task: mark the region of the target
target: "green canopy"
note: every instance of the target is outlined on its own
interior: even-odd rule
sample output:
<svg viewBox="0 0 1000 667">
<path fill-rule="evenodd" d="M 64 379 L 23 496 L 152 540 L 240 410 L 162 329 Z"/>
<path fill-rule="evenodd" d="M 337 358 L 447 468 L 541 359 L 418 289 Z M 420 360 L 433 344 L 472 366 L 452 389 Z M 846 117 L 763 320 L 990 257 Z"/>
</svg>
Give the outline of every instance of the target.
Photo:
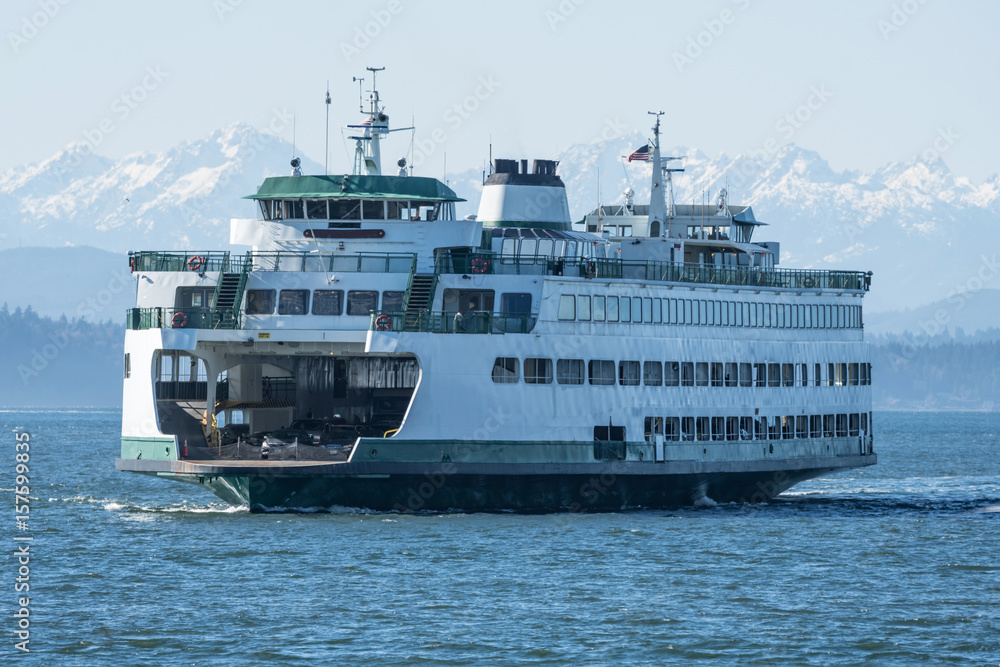
<svg viewBox="0 0 1000 667">
<path fill-rule="evenodd" d="M 455 192 L 435 178 L 417 177 L 351 175 L 347 176 L 291 176 L 266 178 L 257 193 L 242 198 L 257 200 L 290 199 L 352 198 L 409 200 L 413 201 L 460 202 L 465 200 L 458 197 Z"/>
</svg>

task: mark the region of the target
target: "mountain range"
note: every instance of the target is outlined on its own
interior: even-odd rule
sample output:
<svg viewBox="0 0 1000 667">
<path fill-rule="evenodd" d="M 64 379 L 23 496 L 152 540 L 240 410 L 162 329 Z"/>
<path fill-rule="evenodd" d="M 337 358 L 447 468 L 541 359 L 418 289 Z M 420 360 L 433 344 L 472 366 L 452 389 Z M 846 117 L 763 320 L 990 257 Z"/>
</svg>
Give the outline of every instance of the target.
<svg viewBox="0 0 1000 667">
<path fill-rule="evenodd" d="M 781 267 L 874 271 L 873 284 L 865 303 L 869 312 L 916 309 L 938 301 L 951 304 L 949 314 L 962 310 L 957 305 L 994 301 L 974 297 L 982 290 L 1000 289 L 1000 175 L 978 182 L 953 174 L 939 155 L 926 155 L 869 171 L 834 170 L 819 154 L 793 144 L 735 156 L 708 156 L 693 146 L 665 147 L 664 154 L 685 157 L 670 164 L 686 171 L 673 174 L 676 203 L 714 202 L 721 188 L 728 188 L 730 204 L 751 204 L 758 219 L 770 225 L 758 230 L 755 240 L 781 241 Z M 228 247 L 228 219 L 257 215 L 252 202 L 239 198 L 254 192 L 265 176 L 288 174 L 292 145 L 243 123 L 232 123 L 201 140 L 188 141 L 162 153 L 137 153 L 115 160 L 97 154 L 85 143 L 72 144 L 50 158 L 0 174 L 0 250 L 13 252 L 22 247 L 93 246 L 78 249 L 82 256 L 96 248 L 119 255 L 130 249 L 202 249 Z M 575 221 L 597 205 L 619 203 L 627 186 L 635 190 L 637 202 L 649 201 L 650 163 L 623 164 L 621 158 L 648 141 L 644 134 L 634 133 L 569 147 L 556 154 Z M 460 206 L 459 215 L 474 213 L 482 186 L 482 171 L 472 170 L 448 176 L 449 185 L 469 201 Z M 304 173 L 322 173 L 322 166 L 302 155 Z M 109 279 L 102 271 L 90 291 L 99 291 Z M 32 303 L 38 312 L 53 312 L 46 303 Z M 57 281 L 38 297 L 64 286 Z M 988 327 L 992 313 L 981 318 Z"/>
</svg>

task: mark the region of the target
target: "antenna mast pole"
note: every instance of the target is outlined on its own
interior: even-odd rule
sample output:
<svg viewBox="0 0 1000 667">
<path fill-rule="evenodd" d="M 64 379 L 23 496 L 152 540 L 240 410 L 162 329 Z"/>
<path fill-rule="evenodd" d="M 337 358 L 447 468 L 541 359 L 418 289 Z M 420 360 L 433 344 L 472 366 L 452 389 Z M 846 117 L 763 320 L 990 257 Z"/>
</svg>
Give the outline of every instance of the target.
<svg viewBox="0 0 1000 667">
<path fill-rule="evenodd" d="M 331 97 L 329 87 L 329 80 L 328 80 L 325 100 L 326 108 L 326 128 L 325 151 L 325 158 L 324 171 L 325 175 L 329 174 L 328 164 L 329 158 L 329 114 L 331 102 Z"/>
</svg>

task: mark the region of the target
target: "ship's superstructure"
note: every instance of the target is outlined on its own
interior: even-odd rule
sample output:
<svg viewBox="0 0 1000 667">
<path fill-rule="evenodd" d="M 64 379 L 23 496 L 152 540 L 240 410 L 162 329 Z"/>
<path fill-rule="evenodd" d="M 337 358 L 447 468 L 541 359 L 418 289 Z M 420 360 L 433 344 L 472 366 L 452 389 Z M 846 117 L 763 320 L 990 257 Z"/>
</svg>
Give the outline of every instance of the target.
<svg viewBox="0 0 1000 667">
<path fill-rule="evenodd" d="M 600 208 L 587 218 L 587 231 L 572 231 L 565 191 L 554 160 L 497 160 L 483 186 L 478 215 L 461 221 L 455 215 L 456 193 L 438 180 L 409 175 L 401 159 L 398 175 L 382 175 L 379 141 L 390 133 L 388 116 L 373 86 L 367 118 L 360 124 L 354 174 L 302 175 L 268 178 L 250 198 L 258 207 L 258 218 L 232 220 L 231 242 L 247 251 L 136 252 L 129 257 L 138 284 L 136 307 L 128 312 L 120 468 L 200 484 L 229 501 L 260 509 L 359 507 L 377 509 L 560 510 L 671 506 L 703 501 L 760 501 L 823 472 L 872 464 L 871 377 L 861 306 L 869 278 L 864 273 L 777 269 L 778 244 L 754 242 L 754 212 L 723 200 L 711 211 L 668 202 L 659 150 L 659 117 L 654 128 L 652 202 Z"/>
</svg>

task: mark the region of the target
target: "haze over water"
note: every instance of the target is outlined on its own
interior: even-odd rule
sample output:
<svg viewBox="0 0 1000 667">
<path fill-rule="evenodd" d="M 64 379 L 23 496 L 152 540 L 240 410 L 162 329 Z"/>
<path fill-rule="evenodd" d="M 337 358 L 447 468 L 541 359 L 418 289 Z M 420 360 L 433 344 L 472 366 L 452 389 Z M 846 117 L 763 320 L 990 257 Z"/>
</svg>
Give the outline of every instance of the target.
<svg viewBox="0 0 1000 667">
<path fill-rule="evenodd" d="M 32 433 L 32 655 L 43 664 L 301 664 L 310 660 L 326 664 L 652 664 L 688 662 L 831 664 L 945 662 L 1000 664 L 1000 574 L 996 556 L 1000 525 L 1000 415 L 992 413 L 876 413 L 877 466 L 803 483 L 766 506 L 729 505 L 667 511 L 572 515 L 459 514 L 370 514 L 340 508 L 331 514 L 255 514 L 229 507 L 195 486 L 114 471 L 121 417 L 114 411 L 0 411 L 9 462 L 3 488 L 11 494 L 15 427 Z M 9 547 L 2 558 L 4 576 L 12 582 L 16 566 Z M 14 654 L 11 637 L 2 655 Z"/>
</svg>

